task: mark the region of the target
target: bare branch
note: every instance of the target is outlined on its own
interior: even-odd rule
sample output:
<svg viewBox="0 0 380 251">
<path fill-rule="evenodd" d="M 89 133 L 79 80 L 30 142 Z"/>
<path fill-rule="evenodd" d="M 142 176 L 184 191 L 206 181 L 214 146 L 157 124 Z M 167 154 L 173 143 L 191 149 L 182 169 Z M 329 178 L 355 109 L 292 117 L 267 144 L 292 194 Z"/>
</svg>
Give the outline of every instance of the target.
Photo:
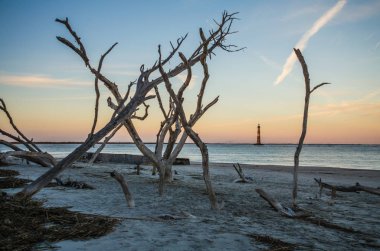
<svg viewBox="0 0 380 251">
<path fill-rule="evenodd" d="M 168 119 L 168 115 L 165 110 L 163 106 L 162 100 L 157 86 L 154 86 L 155 93 L 159 104 L 160 110 L 161 110 L 163 115 L 166 121 Z"/>
<path fill-rule="evenodd" d="M 111 98 L 112 97 L 108 97 L 107 99 L 107 103 L 110 108 L 116 111 L 117 109 L 118 111 L 119 106 L 118 106 L 115 104 L 113 102 Z"/>
<path fill-rule="evenodd" d="M 11 137 L 14 135 L 10 136 L 10 137 L 21 143 L 22 143 L 26 146 L 24 143 L 26 142 L 29 146 L 30 147 L 27 146 L 29 150 L 35 152 L 35 151 L 40 152 L 42 152 L 40 148 L 24 135 L 18 128 L 15 124 L 12 117 L 7 109 L 6 105 L 3 99 L 0 98 L 0 104 L 1 102 L 0 108 L 6 115 L 12 127 L 21 137 L 24 141 L 20 141 L 20 139 L 16 137 L 17 138 Z M 1 130 L 1 133 L 9 137 L 10 134 L 8 133 L 7 135 L 5 131 Z"/>
<path fill-rule="evenodd" d="M 77 53 L 81 56 L 87 67 L 89 64 L 89 60 L 87 56 L 85 48 L 80 40 L 80 37 L 77 36 L 76 32 L 72 30 L 71 26 L 70 25 L 67 16 L 65 20 L 58 19 L 58 18 L 54 21 L 64 24 L 67 29 L 74 38 L 76 42 L 79 46 L 80 47 L 79 49 L 77 48 L 71 43 L 67 40 L 63 38 L 59 37 L 57 37 L 57 39 L 71 48 Z"/>
<path fill-rule="evenodd" d="M 95 89 L 96 95 L 95 108 L 95 112 L 93 124 L 90 134 L 91 135 L 93 135 L 94 132 L 96 127 L 98 115 L 98 111 L 100 94 L 99 90 L 98 81 L 99 77 L 95 77 Z M 102 66 L 104 58 L 108 55 L 111 51 L 118 43 L 114 43 L 106 52 L 106 53 L 102 55 L 99 61 L 98 67 L 97 71 L 100 73 Z"/>
<path fill-rule="evenodd" d="M 122 99 L 120 93 L 119 93 L 117 85 L 111 81 L 103 75 L 99 71 L 92 67 L 89 60 L 84 46 L 80 40 L 80 39 L 72 29 L 67 18 L 64 20 L 56 19 L 56 21 L 65 25 L 65 26 L 73 37 L 80 47 L 80 48 L 75 47 L 73 44 L 66 39 L 58 36 L 57 37 L 58 40 L 73 50 L 81 57 L 85 64 L 95 76 L 96 77 L 104 83 L 106 87 L 110 90 L 117 100 L 119 103 Z M 103 60 L 105 56 L 115 47 L 117 43 L 116 43 L 102 56 Z M 103 61 L 102 58 L 101 61 Z"/>
<path fill-rule="evenodd" d="M 4 140 L 1 140 L 0 138 L 0 144 L 4 145 L 14 150 L 15 151 L 23 151 L 22 149 L 15 145 L 11 143 Z"/>
<path fill-rule="evenodd" d="M 332 83 L 322 83 L 318 85 L 313 88 L 310 92 L 311 93 L 320 87 L 324 85 L 327 85 Z"/>
<path fill-rule="evenodd" d="M 22 144 L 30 151 L 35 152 L 35 149 L 34 149 L 26 142 L 19 137 L 16 136 L 1 129 L 0 128 L 0 133 L 5 136 L 18 142 Z"/>
<path fill-rule="evenodd" d="M 144 108 L 145 106 L 145 111 L 144 115 L 140 116 L 134 115 L 136 114 L 132 115 L 131 119 L 145 120 L 147 118 L 148 114 L 148 110 L 150 106 L 148 105 L 144 102 L 143 101 Z"/>
</svg>

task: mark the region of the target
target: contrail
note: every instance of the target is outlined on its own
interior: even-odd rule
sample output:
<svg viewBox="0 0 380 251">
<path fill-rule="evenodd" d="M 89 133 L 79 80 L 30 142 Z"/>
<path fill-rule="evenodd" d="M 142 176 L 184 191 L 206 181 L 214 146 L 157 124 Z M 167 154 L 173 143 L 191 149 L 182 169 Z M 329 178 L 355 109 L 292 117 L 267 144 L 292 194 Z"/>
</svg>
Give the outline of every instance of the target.
<svg viewBox="0 0 380 251">
<path fill-rule="evenodd" d="M 302 51 L 305 49 L 310 38 L 313 36 L 324 26 L 335 16 L 338 14 L 347 2 L 347 0 L 339 0 L 334 7 L 333 7 L 324 13 L 302 37 L 297 43 L 294 47 L 299 49 Z M 295 62 L 296 62 L 296 55 L 292 52 L 287 59 L 284 65 L 281 73 L 277 78 L 275 82 L 275 85 L 280 84 L 287 76 L 292 70 Z"/>
</svg>

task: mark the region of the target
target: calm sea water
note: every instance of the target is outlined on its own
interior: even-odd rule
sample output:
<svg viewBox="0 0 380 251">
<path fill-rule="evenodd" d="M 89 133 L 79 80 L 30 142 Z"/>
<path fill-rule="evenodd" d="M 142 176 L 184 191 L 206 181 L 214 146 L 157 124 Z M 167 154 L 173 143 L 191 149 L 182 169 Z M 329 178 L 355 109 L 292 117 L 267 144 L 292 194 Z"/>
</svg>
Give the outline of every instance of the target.
<svg viewBox="0 0 380 251">
<path fill-rule="evenodd" d="M 380 170 L 380 145 L 304 145 L 300 158 L 300 165 L 305 166 L 320 166 L 359 169 L 373 169 Z M 293 165 L 293 159 L 296 145 L 269 145 L 257 146 L 245 144 L 208 144 L 210 162 L 257 164 Z M 41 148 L 56 157 L 60 158 L 64 157 L 79 145 L 74 144 L 41 144 Z M 107 146 L 102 152 L 109 153 L 119 153 L 140 154 L 139 150 L 132 144 L 112 144 Z M 201 156 L 197 147 L 193 144 L 186 144 L 183 149 L 179 157 L 185 157 L 193 161 L 201 162 Z M 7 151 L 5 147 L 0 145 L 0 151 Z M 96 149 L 97 145 L 89 151 L 93 153 Z M 149 147 L 154 150 L 154 145 L 150 143 Z"/>
</svg>

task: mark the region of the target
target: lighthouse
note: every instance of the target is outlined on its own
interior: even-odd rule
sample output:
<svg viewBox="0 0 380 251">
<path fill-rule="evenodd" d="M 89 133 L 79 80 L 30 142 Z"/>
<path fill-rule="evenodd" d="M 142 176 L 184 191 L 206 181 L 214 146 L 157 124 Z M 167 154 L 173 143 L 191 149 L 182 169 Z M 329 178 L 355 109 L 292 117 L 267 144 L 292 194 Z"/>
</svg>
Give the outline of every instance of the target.
<svg viewBox="0 0 380 251">
<path fill-rule="evenodd" d="M 261 141 L 260 128 L 260 124 L 258 124 L 257 129 L 257 141 L 255 145 L 262 145 Z"/>
</svg>

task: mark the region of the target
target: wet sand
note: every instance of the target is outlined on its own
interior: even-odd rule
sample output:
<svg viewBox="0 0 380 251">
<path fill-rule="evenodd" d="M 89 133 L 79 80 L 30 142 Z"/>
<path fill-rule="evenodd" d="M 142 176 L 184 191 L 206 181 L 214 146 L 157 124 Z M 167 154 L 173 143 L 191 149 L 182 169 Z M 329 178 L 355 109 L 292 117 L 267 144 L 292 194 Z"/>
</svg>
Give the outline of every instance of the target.
<svg viewBox="0 0 380 251">
<path fill-rule="evenodd" d="M 61 178 L 86 182 L 97 189 L 91 190 L 78 190 L 73 188 L 59 187 L 45 188 L 34 197 L 46 201 L 45 206 L 72 206 L 71 210 L 116 217 L 123 219 L 114 232 L 100 238 L 83 241 L 64 241 L 52 244 L 60 250 L 248 250 L 263 250 L 276 247 L 253 236 L 268 236 L 296 246 L 294 250 L 373 250 L 380 249 L 380 196 L 363 192 L 357 193 L 349 193 L 337 192 L 336 198 L 331 199 L 331 191 L 324 190 L 319 198 L 319 187 L 313 178 L 321 178 L 323 182 L 339 185 L 353 186 L 357 181 L 362 185 L 378 188 L 380 184 L 380 171 L 370 170 L 356 170 L 320 167 L 300 167 L 298 203 L 301 208 L 307 210 L 317 217 L 347 229 L 352 228 L 353 232 L 349 232 L 325 227 L 302 220 L 284 217 L 274 210 L 255 192 L 255 188 L 261 188 L 285 205 L 290 205 L 292 185 L 292 167 L 280 166 L 266 166 L 242 165 L 245 175 L 254 178 L 251 183 L 234 183 L 239 178 L 231 164 L 215 163 L 211 164 L 211 177 L 218 201 L 224 203 L 224 207 L 218 211 L 211 211 L 202 176 L 202 168 L 196 162 L 189 166 L 173 166 L 176 173 L 174 182 L 165 187 L 164 197 L 158 197 L 158 176 L 151 176 L 151 166 L 144 166 L 141 175 L 136 175 L 134 165 L 108 164 L 97 164 L 90 167 L 78 162 L 75 168 L 71 168 L 60 174 Z M 129 185 L 135 201 L 136 208 L 128 208 L 120 186 L 107 172 L 115 170 L 123 174 Z M 16 165 L 0 168 L 17 170 L 21 173 L 20 178 L 35 179 L 47 169 L 36 166 Z M 5 189 L 10 193 L 19 191 L 16 189 Z"/>
</svg>

